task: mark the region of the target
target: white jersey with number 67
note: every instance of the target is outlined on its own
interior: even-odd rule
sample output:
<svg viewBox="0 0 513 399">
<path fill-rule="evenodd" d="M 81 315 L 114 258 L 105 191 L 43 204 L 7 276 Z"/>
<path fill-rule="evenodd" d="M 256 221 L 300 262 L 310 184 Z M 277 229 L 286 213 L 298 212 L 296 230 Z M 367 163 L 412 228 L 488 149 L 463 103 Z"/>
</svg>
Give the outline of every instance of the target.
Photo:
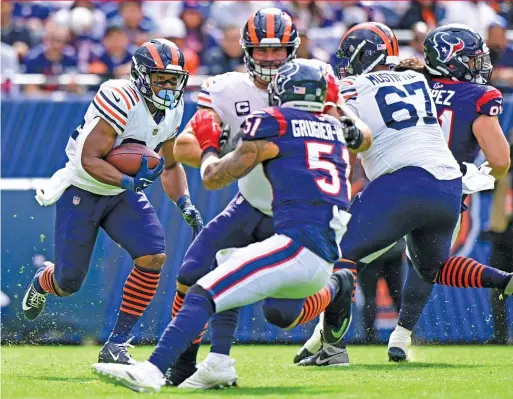
<svg viewBox="0 0 513 399">
<path fill-rule="evenodd" d="M 373 180 L 384 174 L 410 166 L 423 168 L 439 180 L 451 180 L 461 176 L 459 167 L 448 147 L 442 131 L 437 121 L 436 108 L 431 97 L 428 84 L 423 75 L 412 71 L 401 72 L 387 71 L 380 71 L 342 79 L 340 83 L 340 92 L 347 104 L 371 130 L 373 137 L 373 143 L 369 150 L 361 153 L 362 165 L 369 179 Z"/>
</svg>

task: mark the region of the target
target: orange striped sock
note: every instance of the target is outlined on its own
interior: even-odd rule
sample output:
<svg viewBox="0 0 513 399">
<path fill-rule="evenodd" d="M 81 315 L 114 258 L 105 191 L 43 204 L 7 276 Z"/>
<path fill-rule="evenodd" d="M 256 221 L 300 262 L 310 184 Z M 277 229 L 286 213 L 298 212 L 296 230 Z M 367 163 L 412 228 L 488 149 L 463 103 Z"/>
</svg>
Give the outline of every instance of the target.
<svg viewBox="0 0 513 399">
<path fill-rule="evenodd" d="M 194 345 L 198 345 L 200 344 L 203 337 L 207 330 L 208 322 L 204 327 L 202 331 L 198 336 L 192 343 Z"/>
<path fill-rule="evenodd" d="M 436 278 L 436 282 L 443 285 L 455 287 L 466 288 L 471 287 L 476 288 L 481 288 L 481 276 L 484 266 L 470 258 L 455 256 L 449 258 L 445 263 L 437 274 Z"/>
<path fill-rule="evenodd" d="M 179 312 L 183 305 L 185 297 L 186 294 L 181 292 L 177 290 L 177 291 L 174 298 L 172 308 L 172 318 L 174 318 L 178 312 Z"/>
<path fill-rule="evenodd" d="M 43 271 L 39 276 L 39 284 L 42 289 L 49 294 L 58 295 L 55 288 L 53 280 L 54 278 L 54 269 L 55 265 L 51 262 Z"/>
<path fill-rule="evenodd" d="M 436 283 L 449 286 L 463 288 L 491 288 L 504 289 L 512 277 L 510 274 L 482 264 L 470 258 L 458 256 L 454 256 L 449 258 L 438 272 L 435 278 Z"/>
<path fill-rule="evenodd" d="M 133 327 L 149 305 L 155 294 L 158 286 L 160 275 L 160 270 L 144 269 L 135 264 L 127 279 L 123 288 L 122 302 L 116 323 L 108 341 L 118 343 L 122 343 L 127 341 Z"/>
<path fill-rule="evenodd" d="M 303 305 L 302 315 L 299 320 L 297 324 L 305 324 L 312 320 L 321 314 L 326 308 L 329 304 L 331 300 L 332 296 L 331 292 L 329 288 L 325 286 L 317 293 L 311 296 L 306 298 L 305 302 Z"/>
<path fill-rule="evenodd" d="M 172 318 L 174 318 L 178 312 L 179 312 L 183 305 L 186 294 L 182 292 L 177 290 L 173 301 L 172 312 Z M 206 331 L 206 330 L 208 323 L 207 323 L 202 331 L 199 335 L 192 343 L 193 345 L 200 344 L 203 337 Z"/>
<path fill-rule="evenodd" d="M 139 317 L 140 317 L 149 305 L 155 294 L 158 286 L 160 275 L 160 270 L 143 270 L 135 265 L 128 277 L 123 288 L 123 298 L 120 311 Z"/>
</svg>

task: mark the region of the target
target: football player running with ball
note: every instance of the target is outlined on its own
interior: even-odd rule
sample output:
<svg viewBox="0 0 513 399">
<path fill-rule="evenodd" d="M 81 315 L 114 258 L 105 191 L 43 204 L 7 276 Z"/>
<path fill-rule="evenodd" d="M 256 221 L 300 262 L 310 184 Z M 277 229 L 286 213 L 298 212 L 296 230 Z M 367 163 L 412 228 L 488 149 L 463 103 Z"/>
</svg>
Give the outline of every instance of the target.
<svg viewBox="0 0 513 399">
<path fill-rule="evenodd" d="M 56 204 L 55 239 L 55 262 L 46 262 L 36 273 L 23 298 L 22 306 L 26 319 L 35 320 L 43 310 L 48 294 L 63 297 L 69 296 L 79 290 L 87 274 L 93 250 L 100 227 L 132 256 L 135 264 L 123 287 L 123 299 L 115 326 L 99 356 L 99 362 L 135 363 L 126 348 L 132 328 L 148 306 L 157 289 L 162 267 L 166 258 L 165 234 L 155 211 L 143 191 L 160 176 L 165 192 L 180 209 L 187 223 L 198 233 L 203 224 L 200 214 L 191 203 L 184 169 L 174 158 L 173 149 L 183 113 L 183 95 L 188 78 L 183 54 L 175 44 L 165 39 L 156 39 L 145 43 L 136 50 L 132 59 L 131 80 L 110 80 L 102 84 L 86 113 L 83 122 L 71 135 L 66 148 L 69 160 L 64 168 L 55 173 L 47 187 L 38 191 L 36 198 L 43 205 Z M 162 156 L 158 165 L 150 170 L 147 157 L 142 156 L 140 169 L 134 177 L 125 175 L 103 159 L 110 151 L 125 143 L 138 143 L 158 152 Z"/>
<path fill-rule="evenodd" d="M 462 175 L 460 167 L 448 147 L 442 130 L 436 118 L 436 108 L 424 75 L 414 71 L 392 71 L 398 63 L 398 41 L 391 29 L 381 23 L 363 23 L 355 26 L 343 35 L 337 55 L 342 59 L 340 70 L 341 92 L 350 108 L 369 126 L 373 135 L 373 144 L 370 149 L 361 153 L 362 165 L 371 182 L 354 200 L 349 210 L 352 216 L 341 244 L 343 263 L 350 267 L 357 261 L 382 251 L 406 235 L 408 249 L 413 265 L 424 281 L 461 288 L 468 287 L 496 288 L 507 295 L 513 294 L 513 273 L 506 273 L 479 263 L 470 258 L 450 256 L 451 239 L 460 215 L 462 188 Z M 335 348 L 325 341 L 317 353 L 301 361 L 300 365 L 337 365 L 329 359 Z"/>
<path fill-rule="evenodd" d="M 206 130 L 195 131 L 201 150 L 201 174 L 204 185 L 209 189 L 219 189 L 250 173 L 257 165 L 263 168 L 274 193 L 272 203 L 273 221 L 275 233 L 266 239 L 234 250 L 228 257 L 218 255 L 218 265 L 190 288 L 181 309 L 169 324 L 148 361 L 133 365 L 95 364 L 93 369 L 109 382 L 122 385 L 139 392 L 159 391 L 165 383 L 164 374 L 168 368 L 197 336 L 213 314 L 244 306 L 263 300 L 267 321 L 282 327 L 291 327 L 309 320 L 325 310 L 323 334 L 326 340 L 335 344 L 350 315 L 345 313 L 351 302 L 354 278 L 350 270 L 342 270 L 332 274 L 334 262 L 340 258 L 339 242 L 344 234 L 346 225 L 351 216 L 345 211 L 349 204 L 349 156 L 343 132 L 343 123 L 333 117 L 321 114 L 326 96 L 327 84 L 322 68 L 302 60 L 293 60 L 280 67 L 270 87 L 270 98 L 275 106 L 250 114 L 243 126 L 243 136 L 235 151 L 219 160 L 219 146 L 220 130 L 213 134 Z M 236 374 L 229 379 L 219 373 L 219 386 L 230 386 L 237 382 Z M 304 307 L 308 295 L 315 295 L 317 306 L 304 313 Z M 364 138 L 360 132 L 358 143 Z M 214 117 L 209 114 L 210 124 Z"/>
</svg>

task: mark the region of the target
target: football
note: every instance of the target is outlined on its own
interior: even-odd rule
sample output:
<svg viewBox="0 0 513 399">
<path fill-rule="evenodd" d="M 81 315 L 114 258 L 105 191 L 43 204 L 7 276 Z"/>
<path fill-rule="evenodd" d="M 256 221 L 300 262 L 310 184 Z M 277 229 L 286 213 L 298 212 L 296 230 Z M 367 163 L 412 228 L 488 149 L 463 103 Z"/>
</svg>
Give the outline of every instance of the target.
<svg viewBox="0 0 513 399">
<path fill-rule="evenodd" d="M 157 166 L 160 160 L 160 156 L 151 149 L 142 144 L 132 143 L 126 143 L 114 148 L 109 152 L 105 158 L 106 161 L 123 173 L 130 176 L 135 176 L 139 170 L 142 156 L 146 155 L 148 159 L 148 164 L 149 168 L 153 168 Z"/>
</svg>

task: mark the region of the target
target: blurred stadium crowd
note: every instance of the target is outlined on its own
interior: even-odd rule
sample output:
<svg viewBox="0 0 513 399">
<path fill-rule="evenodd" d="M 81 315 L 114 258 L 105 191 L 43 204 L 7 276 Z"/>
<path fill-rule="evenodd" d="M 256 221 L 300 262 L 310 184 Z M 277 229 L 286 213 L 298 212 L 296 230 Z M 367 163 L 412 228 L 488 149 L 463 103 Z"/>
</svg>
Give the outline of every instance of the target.
<svg viewBox="0 0 513 399">
<path fill-rule="evenodd" d="M 261 7 L 274 6 L 284 9 L 293 17 L 301 35 L 302 42 L 297 57 L 318 59 L 336 64 L 334 56 L 340 38 L 347 29 L 358 23 L 369 21 L 383 22 L 393 28 L 412 32 L 403 37 L 402 57 L 422 54 L 422 42 L 428 31 L 440 24 L 459 22 L 469 24 L 487 39 L 496 67 L 504 69 L 495 78 L 495 84 L 502 86 L 513 86 L 513 47 L 506 39 L 507 30 L 513 28 L 513 3 L 504 1 L 252 1 L 129 1 L 117 2 L 80 0 L 68 1 L 1 2 L 2 80 L 2 92 L 17 94 L 20 90 L 8 77 L 19 73 L 55 76 L 67 73 L 96 74 L 104 79 L 126 77 L 129 73 L 132 50 L 151 37 L 163 37 L 174 41 L 185 53 L 188 69 L 192 75 L 213 75 L 244 68 L 243 52 L 239 44 L 240 31 L 249 16 Z M 79 93 L 89 88 L 71 83 L 64 87 L 53 84 L 25 84 L 21 90 L 28 94 L 51 92 L 58 89 Z"/>
</svg>

